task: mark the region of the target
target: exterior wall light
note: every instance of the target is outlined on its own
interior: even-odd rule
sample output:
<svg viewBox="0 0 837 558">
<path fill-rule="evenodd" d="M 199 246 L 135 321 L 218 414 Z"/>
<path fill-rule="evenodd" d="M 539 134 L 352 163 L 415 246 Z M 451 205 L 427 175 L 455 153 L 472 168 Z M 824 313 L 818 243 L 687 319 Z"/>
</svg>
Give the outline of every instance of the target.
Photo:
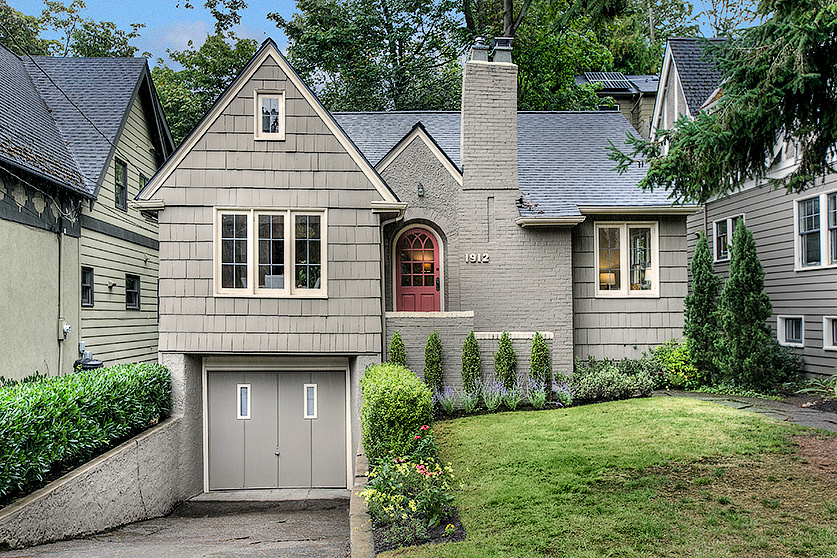
<svg viewBox="0 0 837 558">
<path fill-rule="evenodd" d="M 425 192 L 424 189 L 423 185 L 420 183 L 419 182 L 417 190 L 417 194 L 419 197 L 423 197 Z"/>
</svg>

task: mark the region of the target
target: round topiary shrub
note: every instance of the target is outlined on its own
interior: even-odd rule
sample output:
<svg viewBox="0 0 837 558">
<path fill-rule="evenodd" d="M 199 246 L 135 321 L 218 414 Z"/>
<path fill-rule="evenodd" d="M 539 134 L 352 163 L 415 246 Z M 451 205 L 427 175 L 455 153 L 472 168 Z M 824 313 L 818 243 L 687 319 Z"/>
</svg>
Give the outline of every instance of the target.
<svg viewBox="0 0 837 558">
<path fill-rule="evenodd" d="M 408 455 L 414 451 L 418 442 L 416 435 L 423 425 L 430 425 L 432 421 L 432 408 L 431 391 L 415 374 L 405 367 L 389 363 L 368 367 L 360 383 L 363 399 L 361 410 L 361 420 L 364 446 L 367 457 L 373 462 L 392 455 L 399 456 Z"/>
</svg>

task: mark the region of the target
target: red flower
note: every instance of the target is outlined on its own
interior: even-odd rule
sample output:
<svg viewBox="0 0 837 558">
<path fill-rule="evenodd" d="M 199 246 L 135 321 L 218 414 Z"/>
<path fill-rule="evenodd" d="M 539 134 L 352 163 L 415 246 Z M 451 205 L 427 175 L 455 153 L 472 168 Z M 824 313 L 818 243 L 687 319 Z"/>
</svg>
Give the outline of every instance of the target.
<svg viewBox="0 0 837 558">
<path fill-rule="evenodd" d="M 429 425 L 423 425 L 420 429 L 423 431 L 425 431 L 429 430 Z"/>
<path fill-rule="evenodd" d="M 416 440 L 422 439 L 421 438 L 421 436 L 419 435 L 417 435 L 413 438 Z"/>
</svg>

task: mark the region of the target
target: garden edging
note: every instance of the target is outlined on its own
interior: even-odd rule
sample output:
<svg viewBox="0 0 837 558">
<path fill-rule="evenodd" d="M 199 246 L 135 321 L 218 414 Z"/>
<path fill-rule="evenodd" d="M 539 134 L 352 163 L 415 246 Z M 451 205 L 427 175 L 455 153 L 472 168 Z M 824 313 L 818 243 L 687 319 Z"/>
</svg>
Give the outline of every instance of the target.
<svg viewBox="0 0 837 558">
<path fill-rule="evenodd" d="M 172 511 L 186 496 L 178 482 L 180 465 L 179 450 L 183 417 L 172 417 L 118 446 L 29 495 L 0 510 L 0 548 L 18 548 L 95 533 L 133 522 L 162 516 Z"/>
<path fill-rule="evenodd" d="M 349 508 L 350 538 L 351 558 L 374 558 L 375 554 L 371 520 L 366 504 L 359 494 L 364 488 L 368 478 L 368 462 L 361 442 L 358 447 L 355 464 L 355 473 Z"/>
</svg>

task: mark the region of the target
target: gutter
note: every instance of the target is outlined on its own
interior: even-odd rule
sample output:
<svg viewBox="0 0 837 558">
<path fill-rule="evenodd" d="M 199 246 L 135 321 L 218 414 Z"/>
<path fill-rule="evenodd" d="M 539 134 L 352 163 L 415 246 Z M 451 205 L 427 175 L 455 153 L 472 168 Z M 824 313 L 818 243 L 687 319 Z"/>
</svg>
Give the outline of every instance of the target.
<svg viewBox="0 0 837 558">
<path fill-rule="evenodd" d="M 396 213 L 397 215 L 392 220 L 397 220 L 403 218 L 406 209 L 408 205 L 406 202 L 373 201 L 371 203 L 372 212 L 375 214 Z M 383 225 L 388 223 L 381 223 Z"/>
<path fill-rule="evenodd" d="M 673 206 L 667 205 L 665 206 L 578 206 L 579 211 L 586 215 L 593 214 L 652 215 L 650 214 L 665 215 L 690 215 L 700 211 L 700 205 L 681 205 Z"/>
<path fill-rule="evenodd" d="M 529 218 L 521 217 L 515 220 L 515 224 L 523 228 L 536 227 L 550 227 L 573 226 L 583 222 L 587 218 L 584 216 L 575 216 L 573 217 L 555 217 Z"/>
<path fill-rule="evenodd" d="M 127 201 L 130 208 L 142 211 L 159 211 L 165 209 L 165 204 L 163 200 L 155 199 L 145 200 L 136 199 Z"/>
</svg>

